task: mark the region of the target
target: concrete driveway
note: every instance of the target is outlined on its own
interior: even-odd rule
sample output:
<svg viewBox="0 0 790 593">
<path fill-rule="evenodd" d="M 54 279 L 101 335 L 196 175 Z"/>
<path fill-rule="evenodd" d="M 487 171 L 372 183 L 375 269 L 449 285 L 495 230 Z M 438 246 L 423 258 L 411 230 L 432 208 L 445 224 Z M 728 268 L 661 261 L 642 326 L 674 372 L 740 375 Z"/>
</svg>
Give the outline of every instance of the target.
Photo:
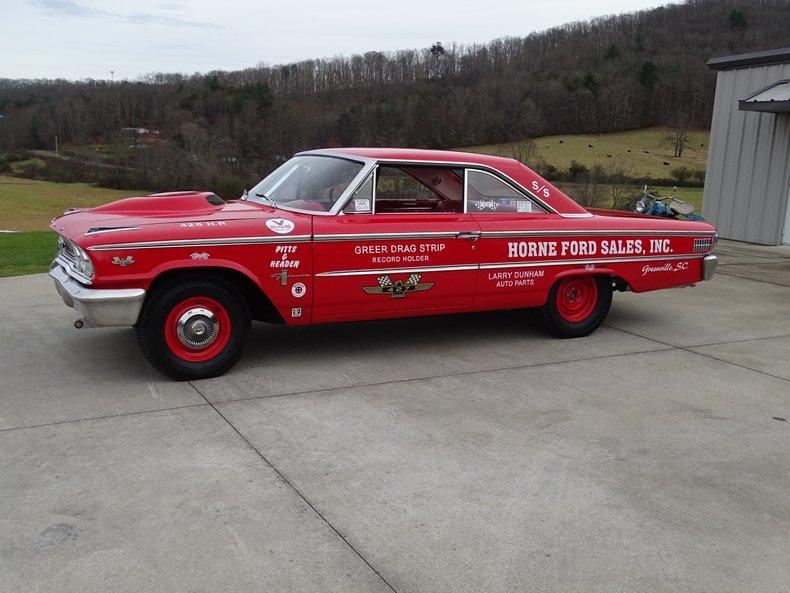
<svg viewBox="0 0 790 593">
<path fill-rule="evenodd" d="M 562 341 L 545 337 L 516 312 L 326 326 L 303 330 L 257 325 L 246 357 L 227 377 L 191 383 L 172 383 L 151 370 L 139 354 L 131 329 L 73 330 L 72 319 L 45 275 L 0 280 L 0 308 L 4 327 L 0 362 L 0 591 L 37 592 L 135 591 L 330 592 L 635 591 L 790 592 L 790 290 L 790 251 L 721 243 L 721 275 L 695 288 L 639 295 L 618 293 L 607 325 L 586 339 Z"/>
</svg>

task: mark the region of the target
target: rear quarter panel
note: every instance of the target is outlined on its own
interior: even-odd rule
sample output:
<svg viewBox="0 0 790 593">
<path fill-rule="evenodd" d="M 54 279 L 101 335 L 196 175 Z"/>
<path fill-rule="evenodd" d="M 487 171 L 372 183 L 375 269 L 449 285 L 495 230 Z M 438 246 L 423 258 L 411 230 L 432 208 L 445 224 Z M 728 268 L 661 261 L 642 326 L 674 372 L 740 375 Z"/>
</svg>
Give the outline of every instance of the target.
<svg viewBox="0 0 790 593">
<path fill-rule="evenodd" d="M 536 306 L 544 304 L 551 286 L 561 277 L 579 274 L 606 274 L 622 278 L 635 293 L 695 283 L 702 279 L 702 259 L 712 247 L 715 228 L 706 223 L 662 219 L 601 216 L 570 218 L 549 214 L 545 215 L 490 215 L 477 217 L 482 229 L 482 235 L 479 245 L 480 272 L 476 303 L 481 308 Z"/>
</svg>

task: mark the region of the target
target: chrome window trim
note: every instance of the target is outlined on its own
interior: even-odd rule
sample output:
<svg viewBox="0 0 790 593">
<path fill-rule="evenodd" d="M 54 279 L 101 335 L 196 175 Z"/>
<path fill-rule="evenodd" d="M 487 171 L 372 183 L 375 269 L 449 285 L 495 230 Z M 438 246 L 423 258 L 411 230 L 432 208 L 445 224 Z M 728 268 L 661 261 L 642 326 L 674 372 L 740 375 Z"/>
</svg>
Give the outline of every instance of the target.
<svg viewBox="0 0 790 593">
<path fill-rule="evenodd" d="M 329 211 L 325 212 L 311 211 L 294 208 L 290 208 L 277 204 L 275 207 L 294 212 L 303 213 L 320 216 L 335 216 L 342 213 L 342 209 L 346 204 L 352 194 L 375 166 L 377 162 L 375 159 L 342 153 L 335 152 L 331 150 L 312 150 L 308 151 L 301 151 L 292 156 L 324 156 L 343 159 L 354 162 L 360 163 L 363 165 L 360 171 L 350 183 L 341 195 L 337 199 Z"/>
<path fill-rule="evenodd" d="M 457 161 L 415 161 L 392 159 L 378 159 L 379 163 L 410 165 L 415 166 L 429 166 L 462 169 L 476 169 L 490 174 L 499 178 L 510 185 L 518 191 L 523 193 L 539 205 L 545 209 L 547 213 L 557 214 L 563 216 L 557 210 L 544 202 L 527 189 L 503 172 L 495 168 L 478 163 L 463 162 Z"/>
<path fill-rule="evenodd" d="M 370 173 L 361 180 L 348 195 L 344 202 L 338 211 L 338 215 L 355 215 L 359 214 L 370 215 L 375 214 L 375 199 L 376 191 L 377 173 L 378 165 L 374 163 Z M 347 213 L 344 211 L 355 195 L 367 182 L 370 177 L 372 177 L 372 188 L 371 197 L 372 203 L 370 212 L 357 212 Z"/>
<path fill-rule="evenodd" d="M 338 153 L 331 150 L 316 150 L 297 153 L 293 156 L 304 155 L 320 155 L 333 156 L 370 163 L 371 168 L 377 164 L 396 164 L 415 166 L 428 166 L 465 169 L 470 168 L 487 172 L 507 182 L 545 209 L 547 213 L 556 214 L 562 217 L 592 217 L 592 213 L 574 213 L 566 214 L 560 213 L 502 171 L 484 164 L 460 161 L 440 161 L 397 159 L 361 157 L 354 155 L 350 156 L 344 153 Z M 341 195 L 340 200 L 349 197 Z M 330 213 L 336 209 L 334 207 Z"/>
<path fill-rule="evenodd" d="M 468 206 L 467 202 L 468 196 L 468 175 L 470 171 L 481 173 L 493 177 L 508 186 L 517 193 L 522 193 L 524 198 L 529 200 L 543 210 L 540 212 L 519 213 L 511 212 L 505 213 L 501 212 L 498 214 L 504 214 L 509 215 L 518 214 L 522 215 L 527 214 L 534 214 L 538 215 L 545 214 L 557 213 L 556 211 L 547 209 L 547 205 L 539 201 L 530 193 L 524 195 L 520 185 L 515 186 L 486 170 L 472 167 L 469 167 L 464 170 L 464 212 L 468 213 Z M 476 214 L 497 214 L 496 210 L 489 212 L 480 211 L 474 213 Z"/>
<path fill-rule="evenodd" d="M 337 158 L 357 163 L 362 164 L 361 170 L 351 181 L 344 191 L 335 201 L 329 211 L 324 212 L 290 207 L 284 204 L 276 203 L 273 205 L 267 202 L 260 202 L 254 199 L 249 199 L 250 202 L 258 205 L 271 207 L 285 211 L 320 216 L 336 216 L 342 209 L 339 204 L 345 204 L 351 194 L 352 189 L 356 189 L 359 180 L 364 178 L 376 161 L 365 157 L 360 157 L 324 150 L 317 150 L 315 151 L 304 151 L 294 154 L 292 158 L 299 156 L 321 156 L 331 158 Z"/>
<path fill-rule="evenodd" d="M 89 247 L 88 251 L 102 251 L 136 249 L 169 248 L 186 247 L 220 246 L 277 243 L 294 243 L 307 242 L 311 241 L 311 235 L 284 235 L 280 236 L 247 237 L 225 238 L 168 240 L 100 245 Z"/>
<path fill-rule="evenodd" d="M 468 208 L 467 204 L 468 194 L 468 168 L 463 168 L 463 178 L 462 201 L 462 210 L 464 214 L 468 214 Z"/>
<path fill-rule="evenodd" d="M 376 214 L 376 203 L 377 193 L 376 195 L 378 176 L 378 172 L 381 162 L 377 161 L 373 168 L 374 179 L 373 194 L 373 207 L 372 214 Z M 437 214 L 459 214 L 461 213 L 449 212 L 439 212 L 429 211 L 425 212 L 422 211 L 418 212 L 389 212 L 381 214 L 383 215 L 411 215 L 415 214 L 422 215 L 428 214 L 430 215 Z M 449 164 L 440 168 L 455 169 L 461 168 L 464 173 L 464 181 L 466 168 L 456 167 Z M 420 166 L 421 162 L 410 163 L 402 162 L 403 165 L 416 166 Z M 427 164 L 424 166 L 435 167 L 440 166 L 438 164 Z M 390 162 L 382 161 L 387 163 L 385 166 L 397 166 L 397 164 L 390 164 Z M 420 181 L 415 179 L 419 183 L 423 183 Z M 464 199 L 462 195 L 462 200 Z"/>
</svg>

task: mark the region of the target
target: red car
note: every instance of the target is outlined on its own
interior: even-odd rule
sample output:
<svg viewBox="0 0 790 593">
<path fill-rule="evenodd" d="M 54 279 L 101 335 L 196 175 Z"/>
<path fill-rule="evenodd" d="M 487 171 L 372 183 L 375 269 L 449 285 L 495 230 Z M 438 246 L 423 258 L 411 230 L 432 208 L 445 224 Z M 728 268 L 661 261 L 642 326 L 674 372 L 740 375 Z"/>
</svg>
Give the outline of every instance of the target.
<svg viewBox="0 0 790 593">
<path fill-rule="evenodd" d="M 522 164 L 510 159 L 468 153 L 401 149 L 333 149 L 298 153 L 239 199 L 226 201 L 208 192 L 179 192 L 124 199 L 96 208 L 68 212 L 51 223 L 60 238 L 60 248 L 50 273 L 64 301 L 83 315 L 76 326 L 135 326 L 142 353 L 160 371 L 183 380 L 223 374 L 239 359 L 252 319 L 294 325 L 501 309 L 536 308 L 549 331 L 560 337 L 582 337 L 594 331 L 606 317 L 614 290 L 640 292 L 692 284 L 712 277 L 718 260 L 710 253 L 717 234 L 712 224 L 606 211 L 588 211 Z"/>
</svg>

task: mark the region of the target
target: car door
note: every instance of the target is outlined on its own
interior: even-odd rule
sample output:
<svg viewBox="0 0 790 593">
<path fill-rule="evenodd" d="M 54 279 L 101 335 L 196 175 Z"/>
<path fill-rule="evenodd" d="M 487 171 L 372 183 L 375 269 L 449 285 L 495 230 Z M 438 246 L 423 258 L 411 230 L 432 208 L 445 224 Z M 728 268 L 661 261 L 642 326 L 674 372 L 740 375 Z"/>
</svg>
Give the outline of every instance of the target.
<svg viewBox="0 0 790 593">
<path fill-rule="evenodd" d="M 380 164 L 351 196 L 342 213 L 331 217 L 314 217 L 314 321 L 391 317 L 462 310 L 472 305 L 477 279 L 477 256 L 476 243 L 480 230 L 472 216 L 463 212 L 463 172 L 452 167 Z"/>
<path fill-rule="evenodd" d="M 466 170 L 466 191 L 467 209 L 479 225 L 482 233 L 477 245 L 480 264 L 475 305 L 484 309 L 517 308 L 540 305 L 551 284 L 551 277 L 538 262 L 551 258 L 552 241 L 536 239 L 535 235 L 562 218 L 554 213 L 550 213 L 522 189 L 489 171 L 470 168 Z"/>
</svg>

